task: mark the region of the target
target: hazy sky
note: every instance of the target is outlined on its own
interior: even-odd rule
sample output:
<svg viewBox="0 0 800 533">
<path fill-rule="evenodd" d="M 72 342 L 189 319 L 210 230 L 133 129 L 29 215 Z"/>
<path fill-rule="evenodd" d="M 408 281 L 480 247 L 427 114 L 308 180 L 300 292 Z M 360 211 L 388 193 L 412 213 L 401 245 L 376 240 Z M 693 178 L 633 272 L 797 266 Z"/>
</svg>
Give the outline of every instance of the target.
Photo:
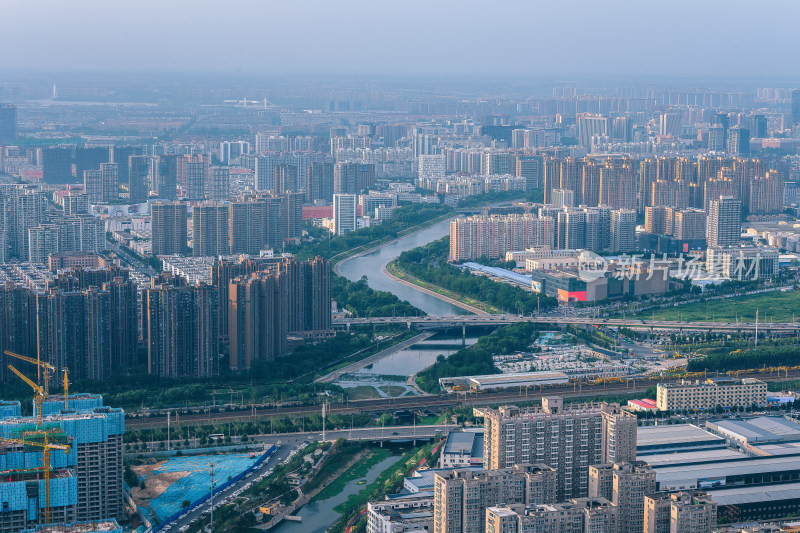
<svg viewBox="0 0 800 533">
<path fill-rule="evenodd" d="M 306 73 L 456 74 L 513 73 L 527 77 L 543 74 L 590 75 L 710 75 L 742 79 L 757 76 L 796 78 L 800 73 L 799 2 L 794 0 L 741 1 L 737 0 L 602 1 L 348 0 L 0 0 L 0 69 L 65 70 L 151 70 L 261 73 L 290 71 Z"/>
</svg>

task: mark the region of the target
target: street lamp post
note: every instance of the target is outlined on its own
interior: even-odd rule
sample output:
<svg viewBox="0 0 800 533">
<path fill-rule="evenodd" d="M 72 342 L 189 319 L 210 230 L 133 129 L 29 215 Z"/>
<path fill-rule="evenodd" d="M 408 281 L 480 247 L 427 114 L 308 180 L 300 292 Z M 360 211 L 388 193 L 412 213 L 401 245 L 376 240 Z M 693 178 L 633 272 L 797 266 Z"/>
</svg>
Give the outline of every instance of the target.
<svg viewBox="0 0 800 533">
<path fill-rule="evenodd" d="M 209 462 L 210 473 L 211 481 L 210 508 L 210 531 L 213 533 L 213 503 L 214 485 L 214 481 L 215 469 L 216 463 L 212 462 Z"/>
</svg>

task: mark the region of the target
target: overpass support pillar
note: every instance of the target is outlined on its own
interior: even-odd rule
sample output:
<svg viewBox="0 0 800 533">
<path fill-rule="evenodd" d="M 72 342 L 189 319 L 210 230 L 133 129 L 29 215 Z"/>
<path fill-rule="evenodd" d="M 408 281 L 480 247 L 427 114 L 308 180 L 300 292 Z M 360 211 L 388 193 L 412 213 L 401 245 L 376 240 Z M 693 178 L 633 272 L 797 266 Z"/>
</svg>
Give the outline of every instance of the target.
<svg viewBox="0 0 800 533">
<path fill-rule="evenodd" d="M 407 327 L 410 331 L 412 329 L 412 325 L 411 321 L 408 321 L 407 323 Z"/>
<path fill-rule="evenodd" d="M 348 322 L 346 326 L 347 326 L 347 333 L 351 332 L 350 331 L 351 324 Z"/>
<path fill-rule="evenodd" d="M 462 346 L 466 346 L 466 327 L 465 323 L 462 323 Z"/>
</svg>

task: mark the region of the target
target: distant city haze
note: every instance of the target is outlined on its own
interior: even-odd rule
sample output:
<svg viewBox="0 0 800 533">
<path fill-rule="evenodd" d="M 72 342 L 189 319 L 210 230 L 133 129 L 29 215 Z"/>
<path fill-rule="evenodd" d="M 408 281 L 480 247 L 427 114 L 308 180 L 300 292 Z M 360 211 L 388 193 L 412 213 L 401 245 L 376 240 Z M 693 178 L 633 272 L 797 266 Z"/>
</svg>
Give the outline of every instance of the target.
<svg viewBox="0 0 800 533">
<path fill-rule="evenodd" d="M 5 0 L 2 4 L 2 18 L 0 71 L 133 71 L 336 74 L 515 76 L 528 78 L 540 75 L 598 76 L 638 76 L 652 78 L 702 76 L 741 81 L 768 76 L 773 79 L 796 79 L 800 3 L 791 0 L 751 2 L 677 0 L 670 2 L 528 1 L 489 2 L 472 0 L 336 1 L 293 1 L 124 0 L 112 2 L 101 0 Z"/>
</svg>

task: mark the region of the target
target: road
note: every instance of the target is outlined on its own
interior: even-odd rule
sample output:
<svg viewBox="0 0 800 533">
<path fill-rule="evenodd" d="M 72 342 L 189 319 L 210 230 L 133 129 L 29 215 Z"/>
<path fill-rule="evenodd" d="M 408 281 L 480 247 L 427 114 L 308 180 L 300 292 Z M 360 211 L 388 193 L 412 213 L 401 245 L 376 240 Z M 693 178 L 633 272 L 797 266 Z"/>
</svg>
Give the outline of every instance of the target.
<svg viewBox="0 0 800 533">
<path fill-rule="evenodd" d="M 316 383 L 331 383 L 343 375 L 356 371 L 391 355 L 425 340 L 433 335 L 433 332 L 425 332 L 385 349 L 371 356 L 331 372 L 315 380 Z"/>
<path fill-rule="evenodd" d="M 291 437 L 285 437 L 282 439 L 275 439 L 269 444 L 273 444 L 280 440 L 282 445 L 265 460 L 257 471 L 253 471 L 238 482 L 225 490 L 214 493 L 214 508 L 217 509 L 227 497 L 231 497 L 234 493 L 252 483 L 264 475 L 268 469 L 273 467 L 288 457 L 292 449 L 301 444 L 304 439 Z M 199 519 L 209 512 L 211 503 L 209 502 L 196 508 L 177 520 L 171 523 L 170 531 L 178 531 L 181 527 L 186 526 Z M 226 480 L 221 480 L 220 484 Z"/>
<path fill-rule="evenodd" d="M 349 440 L 368 440 L 372 441 L 387 440 L 408 440 L 416 438 L 423 439 L 430 438 L 438 434 L 445 435 L 451 430 L 460 428 L 460 425 L 440 425 L 413 425 L 370 428 L 361 428 L 330 430 L 325 432 L 325 441 L 334 441 L 341 438 Z M 295 433 L 283 435 L 274 435 L 254 436 L 253 440 L 270 444 L 285 438 L 290 438 L 300 442 L 305 441 L 322 440 L 322 431 L 313 431 L 311 432 Z"/>
<path fill-rule="evenodd" d="M 427 316 L 419 317 L 353 317 L 332 319 L 333 327 L 348 328 L 353 325 L 402 325 L 433 328 L 466 326 L 495 326 L 526 322 L 553 325 L 569 324 L 614 327 L 627 327 L 637 329 L 649 329 L 681 331 L 702 330 L 721 331 L 719 330 L 733 331 L 752 330 L 756 328 L 756 323 L 732 322 L 695 322 L 609 318 L 600 318 L 560 315 L 550 315 L 528 316 L 508 314 L 487 315 L 476 315 Z M 800 333 L 800 323 L 758 323 L 759 331 Z"/>
</svg>

